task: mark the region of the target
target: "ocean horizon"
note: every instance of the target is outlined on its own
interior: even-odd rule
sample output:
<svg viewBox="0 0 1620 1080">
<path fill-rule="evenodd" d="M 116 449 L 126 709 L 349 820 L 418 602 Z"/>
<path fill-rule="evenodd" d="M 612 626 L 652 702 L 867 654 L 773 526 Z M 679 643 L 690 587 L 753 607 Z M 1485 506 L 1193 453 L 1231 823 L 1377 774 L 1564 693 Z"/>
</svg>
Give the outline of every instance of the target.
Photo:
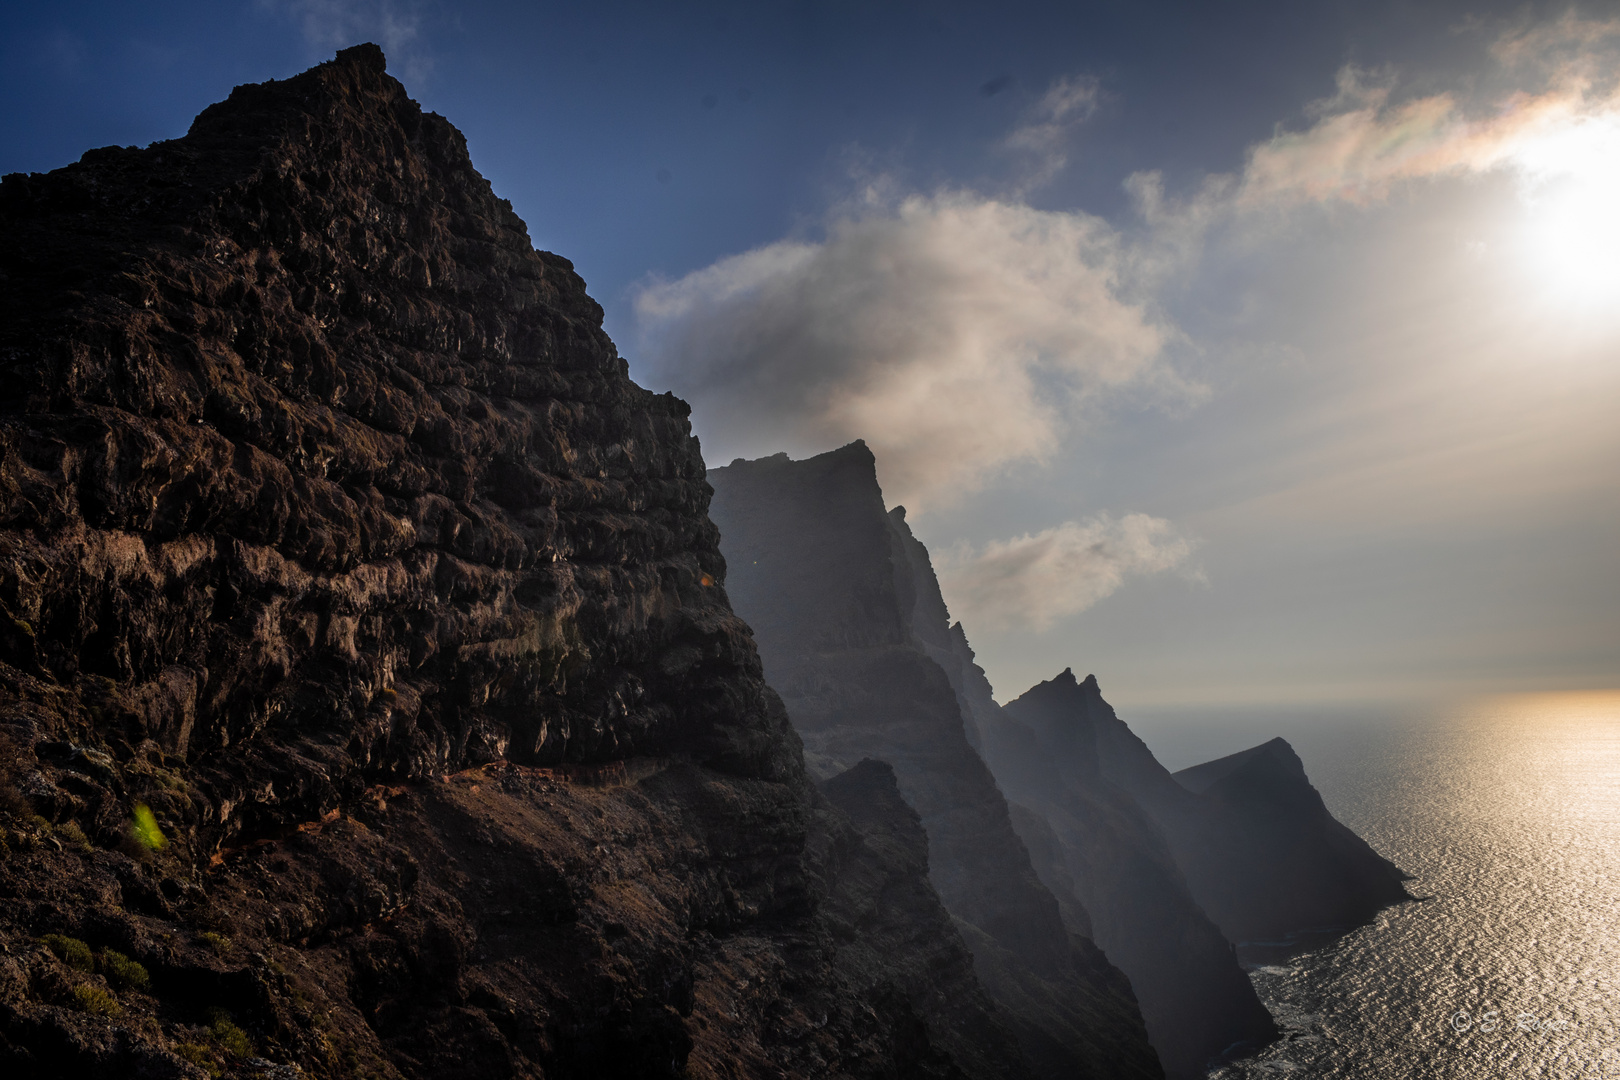
<svg viewBox="0 0 1620 1080">
<path fill-rule="evenodd" d="M 1243 943 L 1238 949 L 1261 998 L 1283 1029 L 1283 1038 L 1263 1051 L 1213 1070 L 1210 1077 L 1233 1080 L 1289 1075 L 1330 1078 L 1586 1078 L 1620 1076 L 1620 873 L 1620 691 L 1491 695 L 1424 705 L 1143 708 L 1121 714 L 1169 769 L 1180 769 L 1280 735 L 1293 745 L 1332 813 L 1408 873 L 1414 901 L 1385 909 L 1370 923 L 1323 942 Z"/>
</svg>

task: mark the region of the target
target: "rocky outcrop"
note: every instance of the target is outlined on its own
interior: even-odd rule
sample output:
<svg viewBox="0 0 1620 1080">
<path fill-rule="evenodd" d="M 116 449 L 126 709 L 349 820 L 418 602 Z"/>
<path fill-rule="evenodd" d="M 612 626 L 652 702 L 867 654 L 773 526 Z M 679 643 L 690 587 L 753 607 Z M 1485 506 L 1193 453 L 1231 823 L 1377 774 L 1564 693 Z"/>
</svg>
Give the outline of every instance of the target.
<svg viewBox="0 0 1620 1080">
<path fill-rule="evenodd" d="M 1093 733 L 1061 712 L 1075 680 L 1069 672 L 1007 704 L 1002 715 L 989 718 L 985 729 L 986 752 L 1008 797 L 1026 809 L 1022 830 L 1032 838 L 1042 831 L 1053 854 L 1046 862 L 1048 879 L 1063 873 L 1089 914 L 1095 940 L 1132 980 L 1154 1046 L 1171 1077 L 1202 1077 L 1209 1062 L 1237 1049 L 1261 1046 L 1275 1037 L 1278 1031 L 1239 964 L 1234 949 L 1198 903 L 1160 828 L 1131 793 L 1103 772 Z"/>
<path fill-rule="evenodd" d="M 1094 743 L 1078 730 L 1065 732 L 1025 722 L 1017 710 L 1043 697 L 1038 686 L 1020 706 L 998 707 L 984 672 L 976 664 L 961 623 L 951 624 L 928 553 L 906 526 L 902 509 L 891 511 L 891 525 L 910 570 L 912 603 L 908 610 L 914 634 L 946 673 L 962 710 L 966 730 L 987 761 L 1011 804 L 1011 818 L 1040 878 L 1056 898 L 1067 929 L 1094 940 L 1131 980 L 1153 1046 L 1170 1077 L 1200 1077 L 1207 1063 L 1239 1049 L 1266 1043 L 1277 1029 L 1241 969 L 1230 943 L 1201 908 L 1159 826 L 1128 790 L 1103 777 Z"/>
<path fill-rule="evenodd" d="M 901 797 L 891 766 L 869 758 L 819 785 L 827 802 L 848 817 L 847 829 L 828 829 L 829 847 L 823 866 L 833 884 L 825 909 L 837 948 L 837 965 L 850 985 L 867 990 L 870 997 L 898 996 L 926 1026 L 928 1039 L 918 1045 L 935 1047 L 941 1076 L 953 1065 L 973 1080 L 1029 1076 L 1021 1052 L 973 973 L 973 959 L 928 880 L 928 843 L 917 814 Z"/>
<path fill-rule="evenodd" d="M 916 828 L 868 767 L 816 793 L 781 703 L 765 683 L 748 629 L 729 609 L 702 460 L 682 402 L 635 387 L 570 263 L 532 248 L 524 226 L 471 165 L 460 133 L 410 100 L 366 45 L 293 79 L 239 88 L 173 142 L 93 151 L 70 167 L 0 186 L 0 736 L 0 1069 L 6 1076 L 615 1077 L 933 1077 L 981 1075 L 1000 1031 L 924 879 Z M 896 896 L 926 934 L 890 921 Z"/>
<path fill-rule="evenodd" d="M 978 976 L 1005 1014 L 1032 1069 L 1041 1076 L 1146 1076 L 1159 1074 L 1127 983 L 1090 941 L 1071 933 L 1050 890 L 1042 884 L 1010 820 L 1008 806 L 985 764 L 969 743 L 961 707 L 935 652 L 942 643 L 915 633 L 912 615 L 919 596 L 902 517 L 886 514 L 869 450 L 859 443 L 797 463 L 782 455 L 711 470 L 714 516 L 729 566 L 725 586 L 733 603 L 755 630 L 767 677 L 784 698 L 813 774 L 829 777 L 869 757 L 891 763 L 904 799 L 917 812 L 927 836 L 929 877 L 972 949 Z"/>
<path fill-rule="evenodd" d="M 1281 740 L 1171 776 L 1102 698 L 1094 676 L 1078 683 L 1068 671 L 1001 708 L 958 623 L 945 627 L 946 611 L 926 552 L 895 515 L 918 586 L 912 618 L 916 633 L 945 671 L 962 707 L 968 731 L 1013 804 L 1013 820 L 1043 880 L 1058 898 L 1071 929 L 1092 935 L 1131 978 L 1154 1044 L 1171 1075 L 1197 1076 L 1211 1058 L 1272 1039 L 1276 1029 L 1239 970 L 1230 942 L 1287 942 L 1302 933 L 1341 930 L 1359 924 L 1383 906 L 1407 899 L 1401 872 L 1330 815 L 1293 751 Z"/>
<path fill-rule="evenodd" d="M 1410 899 L 1402 884 L 1406 875 L 1331 815 L 1307 777 L 1300 759 L 1283 738 L 1171 775 L 1103 699 L 1094 676 L 1079 683 L 1068 671 L 1007 706 L 1005 712 L 1035 732 L 1042 761 L 1055 761 L 1059 769 L 1084 760 L 1099 778 L 1131 797 L 1165 839 L 1197 902 L 1230 941 L 1276 941 L 1301 932 L 1343 930 L 1363 923 L 1382 907 Z"/>
<path fill-rule="evenodd" d="M 1308 778 L 1298 756 L 1284 739 L 1276 738 L 1260 746 L 1173 774 L 1180 786 L 1204 798 L 1180 802 L 1165 813 L 1169 831 L 1206 910 L 1234 941 L 1272 941 L 1305 932 L 1342 930 L 1362 924 L 1382 907 L 1412 899 L 1402 883 L 1409 877 L 1331 815 Z"/>
</svg>

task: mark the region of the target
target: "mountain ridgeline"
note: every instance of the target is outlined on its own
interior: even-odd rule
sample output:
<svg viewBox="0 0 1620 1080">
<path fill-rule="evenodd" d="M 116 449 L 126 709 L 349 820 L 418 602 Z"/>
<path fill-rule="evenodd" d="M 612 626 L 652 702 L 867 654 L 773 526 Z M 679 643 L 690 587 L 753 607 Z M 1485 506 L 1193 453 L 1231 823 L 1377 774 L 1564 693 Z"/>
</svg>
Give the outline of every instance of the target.
<svg viewBox="0 0 1620 1080">
<path fill-rule="evenodd" d="M 887 763 L 860 760 L 813 778 L 780 700 L 764 681 L 750 630 L 728 605 L 704 465 L 682 401 L 635 386 L 568 260 L 533 249 L 524 225 L 473 167 L 459 131 L 411 101 L 374 46 L 358 46 L 295 78 L 238 88 L 177 139 L 142 148 L 104 147 L 51 174 L 5 176 L 0 191 L 0 791 L 0 1076 L 29 1080 L 68 1076 L 389 1078 L 1024 1078 L 1038 1074 L 927 874 L 927 838 Z M 1155 1067 L 1122 978 L 1095 990 L 1115 1008 L 1063 1046 L 1096 1067 L 1074 1075 L 1152 1075 Z"/>
<path fill-rule="evenodd" d="M 460 132 L 411 100 L 369 44 L 290 79 L 239 87 L 173 141 L 88 151 L 75 165 L 0 180 L 0 1072 L 27 1080 L 72 1076 L 561 1080 L 1030 1080 L 1189 1077 L 1219 1055 L 1276 1031 L 1235 960 L 1232 939 L 1350 923 L 1401 895 L 1398 873 L 1328 815 L 1287 744 L 1274 743 L 1170 777 L 1102 702 L 1094 684 L 1065 675 L 999 707 L 899 510 L 885 511 L 870 453 L 860 444 L 800 463 L 778 457 L 707 472 L 683 402 L 636 387 L 571 263 L 533 247 L 524 224 L 473 167 Z"/>
<path fill-rule="evenodd" d="M 755 631 L 767 679 L 781 694 L 814 774 L 835 775 L 861 756 L 887 759 L 929 838 L 929 875 L 973 951 L 976 971 L 1027 1049 L 1065 1045 L 1064 1013 L 1049 1003 L 1083 1003 L 1093 1017 L 1105 1006 L 1109 971 L 1124 973 L 1162 1067 L 1170 1078 L 1200 1077 L 1211 1062 L 1274 1039 L 1278 1031 L 1239 964 L 1234 942 L 1355 926 L 1385 905 L 1406 899 L 1402 874 L 1329 814 L 1290 747 L 1281 740 L 1171 776 L 1103 701 L 1094 677 L 1078 683 L 1069 670 L 1000 707 L 959 623 L 951 624 L 926 550 L 907 527 L 903 508 L 885 511 L 871 453 L 859 443 L 799 462 L 780 455 L 711 470 L 712 516 L 721 529 L 729 599 Z M 1015 924 L 997 921 L 1003 912 L 1020 912 Z"/>
</svg>

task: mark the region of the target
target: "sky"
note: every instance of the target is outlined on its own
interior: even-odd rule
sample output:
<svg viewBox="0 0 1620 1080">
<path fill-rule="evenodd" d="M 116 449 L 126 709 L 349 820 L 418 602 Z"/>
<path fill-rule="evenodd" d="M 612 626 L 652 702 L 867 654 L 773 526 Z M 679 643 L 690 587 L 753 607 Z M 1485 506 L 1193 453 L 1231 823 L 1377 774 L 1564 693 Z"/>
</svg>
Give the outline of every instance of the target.
<svg viewBox="0 0 1620 1080">
<path fill-rule="evenodd" d="M 638 383 L 687 398 L 710 465 L 786 450 L 797 458 L 862 438 L 875 450 L 885 495 L 933 552 L 946 596 L 1003 700 L 1066 668 L 1096 673 L 1110 699 L 1127 706 L 1368 701 L 1620 686 L 1620 14 L 1613 5 L 1433 2 L 1075 3 L 445 3 L 396 0 L 0 4 L 0 172 L 50 170 L 102 144 L 140 145 L 183 134 L 195 114 L 239 83 L 290 76 L 352 43 L 375 40 L 413 96 L 465 131 L 475 164 L 527 222 L 536 244 L 575 261 Z"/>
</svg>

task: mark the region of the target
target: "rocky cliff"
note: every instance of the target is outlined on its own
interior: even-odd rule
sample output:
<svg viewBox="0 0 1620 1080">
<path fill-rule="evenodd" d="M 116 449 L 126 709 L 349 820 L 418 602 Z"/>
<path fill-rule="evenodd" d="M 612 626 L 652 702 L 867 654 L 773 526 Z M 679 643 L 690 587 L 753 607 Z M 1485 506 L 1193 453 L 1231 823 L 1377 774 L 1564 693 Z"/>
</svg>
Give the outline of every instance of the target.
<svg viewBox="0 0 1620 1080">
<path fill-rule="evenodd" d="M 0 182 L 0 809 L 0 1065 L 8 1076 L 615 1077 L 1020 1076 L 1021 1061 L 923 875 L 920 833 L 885 772 L 864 766 L 816 791 L 780 702 L 765 684 L 747 627 L 728 608 L 703 463 L 682 402 L 635 387 L 568 261 L 533 249 L 523 225 L 472 166 L 460 133 L 410 100 L 369 45 L 293 79 L 239 88 L 170 143 L 90 151 L 75 166 Z"/>
<path fill-rule="evenodd" d="M 1204 799 L 1178 800 L 1164 811 L 1166 826 L 1207 911 L 1234 941 L 1272 941 L 1300 933 L 1341 930 L 1362 924 L 1384 906 L 1412 899 L 1402 883 L 1409 877 L 1331 815 L 1308 778 L 1299 757 L 1285 740 L 1277 737 L 1260 746 L 1173 774 L 1180 786 Z"/>
<path fill-rule="evenodd" d="M 1291 749 L 1281 740 L 1171 776 L 1103 700 L 1094 677 L 1078 682 L 1069 671 L 1001 707 L 959 624 L 951 624 L 927 550 L 910 532 L 902 507 L 885 513 L 870 453 L 859 443 L 797 463 L 782 455 L 712 470 L 715 515 L 729 563 L 728 593 L 757 630 L 767 676 L 782 693 L 812 769 L 831 774 L 868 755 L 893 762 L 903 796 L 918 810 L 929 838 L 931 877 L 974 948 L 980 979 L 1030 1038 L 1043 1022 L 1013 978 L 1046 978 L 1035 957 L 1060 939 L 1053 917 L 1070 935 L 1095 942 L 1131 981 L 1149 1037 L 1168 1076 L 1197 1078 L 1214 1059 L 1274 1039 L 1277 1030 L 1242 969 L 1234 943 L 1351 926 L 1405 895 L 1399 872 L 1329 814 Z M 998 913 L 1015 913 L 1017 929 L 994 921 Z M 986 762 L 1000 791 L 987 784 Z"/>
<path fill-rule="evenodd" d="M 1083 761 L 1093 777 L 1130 796 L 1162 836 L 1200 906 L 1231 942 L 1276 941 L 1301 932 L 1343 930 L 1364 922 L 1383 906 L 1411 899 L 1402 884 L 1406 875 L 1330 814 L 1290 745 L 1281 739 L 1171 775 L 1105 701 L 1093 676 L 1079 683 L 1067 672 L 1007 705 L 1005 712 L 1033 732 L 1040 749 L 1033 759 L 1062 768 Z"/>
<path fill-rule="evenodd" d="M 1170 1077 L 1202 1077 L 1206 1063 L 1234 1050 L 1264 1044 L 1277 1030 L 1237 961 L 1231 945 L 1197 901 L 1160 827 L 1129 791 L 1103 778 L 1094 742 L 1079 729 L 1065 733 L 1027 724 L 995 703 L 990 683 L 976 663 L 961 623 L 951 624 L 926 547 L 911 534 L 900 508 L 891 512 L 891 527 L 910 576 L 909 620 L 915 637 L 943 669 L 956 694 L 969 737 L 987 761 L 1010 802 L 1011 820 L 1040 878 L 1056 898 L 1067 928 L 1094 940 L 1131 980 L 1152 1043 Z M 1025 697 L 1040 699 L 1040 687 Z"/>
<path fill-rule="evenodd" d="M 872 455 L 861 442 L 797 463 L 784 456 L 739 462 L 709 472 L 715 491 L 711 512 L 721 531 L 730 600 L 755 629 L 768 680 L 782 694 L 814 774 L 828 777 L 870 757 L 891 763 L 904 799 L 917 812 L 927 836 L 929 876 L 972 949 L 978 976 L 1003 1011 L 1036 1075 L 1118 1077 L 1158 1075 L 1128 984 L 1091 942 L 1065 925 L 1058 901 L 1038 877 L 989 770 L 970 744 L 961 706 L 935 654 L 945 643 L 942 603 L 938 601 L 941 634 L 918 635 L 912 619 L 920 596 L 902 516 L 885 512 Z"/>
<path fill-rule="evenodd" d="M 1068 672 L 1051 682 L 1040 684 L 984 722 L 986 751 L 1008 796 L 1026 810 L 1019 823 L 1026 836 L 1043 831 L 1051 854 L 1041 868 L 1048 879 L 1065 874 L 1088 912 L 1096 941 L 1132 979 L 1150 1035 L 1170 1077 L 1202 1077 L 1207 1063 L 1236 1048 L 1264 1045 L 1278 1031 L 1240 966 L 1232 945 L 1200 906 L 1160 827 L 1131 793 L 1103 772 L 1093 734 L 1065 714 L 1071 688 L 1079 688 Z"/>
</svg>

